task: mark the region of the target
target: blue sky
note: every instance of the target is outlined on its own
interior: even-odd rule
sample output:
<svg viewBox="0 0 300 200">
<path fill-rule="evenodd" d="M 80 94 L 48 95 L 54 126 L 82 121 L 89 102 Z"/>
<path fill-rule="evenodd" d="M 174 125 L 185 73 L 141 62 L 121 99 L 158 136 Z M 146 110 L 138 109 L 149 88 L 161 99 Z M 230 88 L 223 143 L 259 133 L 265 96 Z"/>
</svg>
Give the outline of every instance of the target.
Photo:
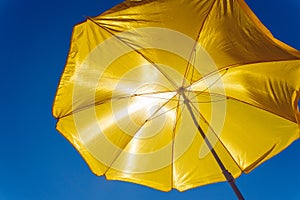
<svg viewBox="0 0 300 200">
<path fill-rule="evenodd" d="M 206 199 L 210 200 L 235 199 L 234 195 L 227 183 L 219 183 L 193 189 L 183 193 L 175 191 L 165 193 L 134 184 L 115 181 L 107 181 L 102 177 L 96 177 L 89 169 L 83 160 L 70 144 L 55 130 L 55 120 L 51 114 L 51 108 L 57 85 L 64 66 L 68 50 L 73 25 L 84 20 L 84 16 L 94 16 L 117 4 L 121 0 L 88 0 L 84 1 L 76 0 L 71 1 L 51 0 L 0 0 L 0 15 L 2 20 L 0 33 L 1 83 L 1 102 L 2 108 L 0 124 L 1 128 L 0 153 L 0 200 L 81 199 L 132 199 L 153 199 L 157 200 L 166 199 Z M 237 182 L 246 199 L 289 199 L 293 200 L 300 199 L 299 185 L 300 175 L 299 165 L 300 161 L 300 141 L 296 141 L 286 150 L 274 158 L 260 166 L 251 173 L 240 177 Z M 250 6 L 262 21 L 277 38 L 300 50 L 300 4 L 299 0 L 274 1 L 270 0 L 246 0 Z"/>
</svg>

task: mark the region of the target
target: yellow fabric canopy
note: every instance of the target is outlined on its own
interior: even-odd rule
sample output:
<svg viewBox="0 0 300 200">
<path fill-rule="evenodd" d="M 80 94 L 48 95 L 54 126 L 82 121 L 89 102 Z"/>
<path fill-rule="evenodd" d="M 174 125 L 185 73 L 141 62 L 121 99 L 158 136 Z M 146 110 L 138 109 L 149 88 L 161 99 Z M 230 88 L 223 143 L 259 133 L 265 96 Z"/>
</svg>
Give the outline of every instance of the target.
<svg viewBox="0 0 300 200">
<path fill-rule="evenodd" d="M 196 126 L 198 123 L 226 168 L 236 179 L 243 172 L 248 173 L 260 164 L 279 153 L 299 137 L 300 117 L 298 105 L 300 94 L 300 52 L 274 38 L 248 7 L 243 0 L 127 0 L 97 17 L 92 17 L 74 27 L 68 59 L 59 84 L 53 107 L 53 116 L 58 119 L 57 130 L 65 136 L 79 152 L 96 175 L 105 175 L 108 179 L 128 181 L 144 185 L 164 191 L 168 191 L 174 188 L 181 191 L 202 185 L 226 180 L 221 170 Z M 193 114 L 197 122 L 193 121 Z"/>
</svg>

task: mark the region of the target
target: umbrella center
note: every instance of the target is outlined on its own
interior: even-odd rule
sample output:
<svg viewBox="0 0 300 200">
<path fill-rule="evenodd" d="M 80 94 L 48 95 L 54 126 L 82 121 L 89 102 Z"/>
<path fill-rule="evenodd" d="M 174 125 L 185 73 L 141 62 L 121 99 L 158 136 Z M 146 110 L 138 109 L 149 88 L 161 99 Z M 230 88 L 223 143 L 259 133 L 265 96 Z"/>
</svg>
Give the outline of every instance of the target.
<svg viewBox="0 0 300 200">
<path fill-rule="evenodd" d="M 183 102 L 184 104 L 188 104 L 189 103 L 189 99 L 188 98 L 185 94 L 186 89 L 184 87 L 180 87 L 177 89 L 177 93 L 181 96 L 183 97 Z"/>
<path fill-rule="evenodd" d="M 185 88 L 183 87 L 179 87 L 177 91 L 177 93 L 181 95 L 184 94 L 185 90 Z"/>
</svg>

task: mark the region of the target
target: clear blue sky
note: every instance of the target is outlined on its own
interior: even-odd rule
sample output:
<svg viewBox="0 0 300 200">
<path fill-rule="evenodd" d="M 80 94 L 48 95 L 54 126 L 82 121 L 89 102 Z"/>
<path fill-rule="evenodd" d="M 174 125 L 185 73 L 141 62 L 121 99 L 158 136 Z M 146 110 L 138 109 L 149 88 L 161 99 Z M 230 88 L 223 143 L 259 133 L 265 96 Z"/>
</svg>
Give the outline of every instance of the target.
<svg viewBox="0 0 300 200">
<path fill-rule="evenodd" d="M 153 199 L 157 200 L 168 199 L 172 200 L 189 199 L 204 199 L 211 200 L 236 199 L 227 183 L 220 183 L 193 189 L 183 193 L 175 191 L 165 193 L 134 184 L 115 181 L 107 181 L 102 177 L 96 177 L 89 169 L 83 160 L 70 144 L 55 130 L 55 120 L 51 114 L 51 108 L 56 89 L 67 55 L 73 25 L 84 20 L 84 16 L 96 16 L 121 1 L 117 0 L 75 0 L 71 1 L 55 0 L 0 0 L 0 15 L 2 20 L 0 29 L 1 87 L 1 104 L 2 108 L 0 124 L 0 200 L 47 200 L 84 199 L 90 200 L 109 199 Z M 250 174 L 241 176 L 237 182 L 246 199 L 300 200 L 299 182 L 300 178 L 300 141 L 297 141 L 279 155 L 257 168 Z M 263 22 L 272 32 L 276 37 L 300 50 L 300 0 L 275 1 L 271 0 L 247 0 L 250 6 Z"/>
</svg>

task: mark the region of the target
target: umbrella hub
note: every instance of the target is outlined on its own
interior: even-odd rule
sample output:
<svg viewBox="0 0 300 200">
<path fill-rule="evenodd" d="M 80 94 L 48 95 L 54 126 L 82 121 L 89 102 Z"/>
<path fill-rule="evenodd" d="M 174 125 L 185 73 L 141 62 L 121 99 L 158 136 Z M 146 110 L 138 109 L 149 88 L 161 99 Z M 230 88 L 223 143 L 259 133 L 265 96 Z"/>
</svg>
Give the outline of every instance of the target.
<svg viewBox="0 0 300 200">
<path fill-rule="evenodd" d="M 177 93 L 181 95 L 183 95 L 185 91 L 185 88 L 184 87 L 180 87 L 177 89 Z"/>
<path fill-rule="evenodd" d="M 183 100 L 184 104 L 188 104 L 189 102 L 189 101 L 186 95 L 185 96 L 186 88 L 182 87 L 180 87 L 177 89 L 177 93 L 181 96 L 182 96 L 184 101 Z"/>
</svg>

